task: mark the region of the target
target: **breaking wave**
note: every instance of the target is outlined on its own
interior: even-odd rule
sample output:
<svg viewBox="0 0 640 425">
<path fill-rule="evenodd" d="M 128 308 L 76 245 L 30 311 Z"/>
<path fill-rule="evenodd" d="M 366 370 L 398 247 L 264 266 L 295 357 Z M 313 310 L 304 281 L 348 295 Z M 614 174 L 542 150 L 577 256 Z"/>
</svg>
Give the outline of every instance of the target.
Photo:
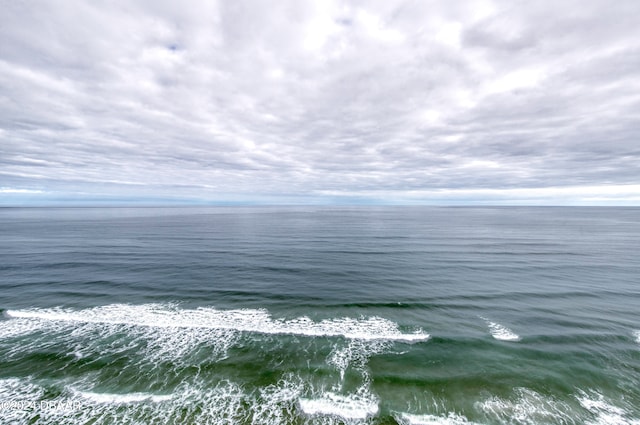
<svg viewBox="0 0 640 425">
<path fill-rule="evenodd" d="M 42 326 L 43 322 L 67 322 L 112 325 L 126 325 L 158 328 L 208 329 L 270 334 L 286 334 L 315 337 L 325 336 L 330 337 L 340 336 L 349 339 L 402 341 L 406 342 L 425 341 L 431 336 L 421 331 L 413 333 L 402 333 L 396 323 L 380 317 L 372 317 L 355 319 L 347 317 L 323 320 L 316 322 L 307 317 L 301 317 L 289 320 L 275 319 L 264 309 L 218 310 L 214 308 L 180 309 L 170 305 L 156 304 L 138 305 L 114 304 L 82 310 L 75 310 L 59 308 L 43 309 L 7 310 L 4 314 L 11 318 L 30 319 L 34 321 L 23 322 L 17 331 L 0 329 L 0 336 L 11 336 L 36 330 Z"/>
</svg>

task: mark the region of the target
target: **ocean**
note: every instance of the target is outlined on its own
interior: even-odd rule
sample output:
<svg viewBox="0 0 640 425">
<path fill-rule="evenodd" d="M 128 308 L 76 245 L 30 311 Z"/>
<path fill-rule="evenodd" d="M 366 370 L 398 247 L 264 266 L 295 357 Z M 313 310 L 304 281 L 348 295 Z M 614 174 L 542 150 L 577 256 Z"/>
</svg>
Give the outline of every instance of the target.
<svg viewBox="0 0 640 425">
<path fill-rule="evenodd" d="M 41 208 L 0 208 L 0 424 L 640 424 L 640 208 L 587 207 L 360 207 Z"/>
</svg>

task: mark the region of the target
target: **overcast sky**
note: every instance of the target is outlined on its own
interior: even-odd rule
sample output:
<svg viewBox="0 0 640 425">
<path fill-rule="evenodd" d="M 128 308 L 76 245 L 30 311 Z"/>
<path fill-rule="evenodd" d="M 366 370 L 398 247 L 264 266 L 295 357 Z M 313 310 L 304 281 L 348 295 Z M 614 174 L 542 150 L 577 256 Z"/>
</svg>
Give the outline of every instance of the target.
<svg viewBox="0 0 640 425">
<path fill-rule="evenodd" d="M 393 203 L 640 204 L 640 0 L 468 1 L 217 1 L 0 1 L 0 204 L 123 202 L 340 203 Z"/>
</svg>

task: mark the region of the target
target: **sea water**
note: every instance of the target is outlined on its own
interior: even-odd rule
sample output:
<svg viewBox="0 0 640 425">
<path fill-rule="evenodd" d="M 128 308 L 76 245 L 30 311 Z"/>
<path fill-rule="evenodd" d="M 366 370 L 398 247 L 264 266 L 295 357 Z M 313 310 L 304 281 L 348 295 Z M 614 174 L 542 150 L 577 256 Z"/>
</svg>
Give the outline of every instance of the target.
<svg viewBox="0 0 640 425">
<path fill-rule="evenodd" d="M 0 423 L 43 424 L 640 424 L 640 208 L 582 207 L 215 207 L 207 208 L 0 208 Z"/>
</svg>

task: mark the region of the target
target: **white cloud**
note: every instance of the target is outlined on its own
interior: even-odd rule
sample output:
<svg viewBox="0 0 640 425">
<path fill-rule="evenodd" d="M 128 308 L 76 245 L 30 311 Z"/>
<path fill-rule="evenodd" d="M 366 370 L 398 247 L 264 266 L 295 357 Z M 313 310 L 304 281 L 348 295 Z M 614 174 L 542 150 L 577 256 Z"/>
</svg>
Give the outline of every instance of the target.
<svg viewBox="0 0 640 425">
<path fill-rule="evenodd" d="M 187 9 L 173 2 L 134 2 L 111 4 L 74 0 L 63 5 L 56 2 L 7 2 L 0 18 L 0 186 L 23 191 L 41 187 L 49 193 L 94 193 L 101 196 L 159 196 L 201 199 L 297 199 L 348 194 L 384 193 L 404 200 L 412 192 L 447 200 L 443 192 L 477 199 L 561 201 L 555 190 L 570 190 L 572 199 L 619 202 L 638 199 L 630 187 L 639 184 L 640 164 L 637 82 L 640 78 L 640 5 L 635 1 L 540 2 L 517 4 L 499 1 L 437 2 L 255 2 L 251 1 L 211 2 Z M 585 188 L 620 188 L 621 196 Z"/>
<path fill-rule="evenodd" d="M 561 187 L 502 189 L 445 189 L 401 191 L 362 191 L 358 192 L 336 191 L 321 191 L 320 195 L 340 198 L 363 199 L 392 204 L 403 203 L 416 204 L 443 203 L 502 204 L 558 205 L 607 204 L 627 203 L 636 204 L 640 199 L 640 185 L 635 185 L 617 186 L 595 186 Z"/>
<path fill-rule="evenodd" d="M 488 82 L 486 90 L 487 94 L 510 92 L 521 89 L 529 89 L 534 88 L 539 85 L 544 75 L 542 71 L 538 69 L 519 69 L 500 76 Z"/>
<path fill-rule="evenodd" d="M 37 190 L 23 189 L 11 188 L 4 187 L 0 188 L 0 193 L 7 194 L 35 194 L 44 193 L 43 191 Z"/>
</svg>

